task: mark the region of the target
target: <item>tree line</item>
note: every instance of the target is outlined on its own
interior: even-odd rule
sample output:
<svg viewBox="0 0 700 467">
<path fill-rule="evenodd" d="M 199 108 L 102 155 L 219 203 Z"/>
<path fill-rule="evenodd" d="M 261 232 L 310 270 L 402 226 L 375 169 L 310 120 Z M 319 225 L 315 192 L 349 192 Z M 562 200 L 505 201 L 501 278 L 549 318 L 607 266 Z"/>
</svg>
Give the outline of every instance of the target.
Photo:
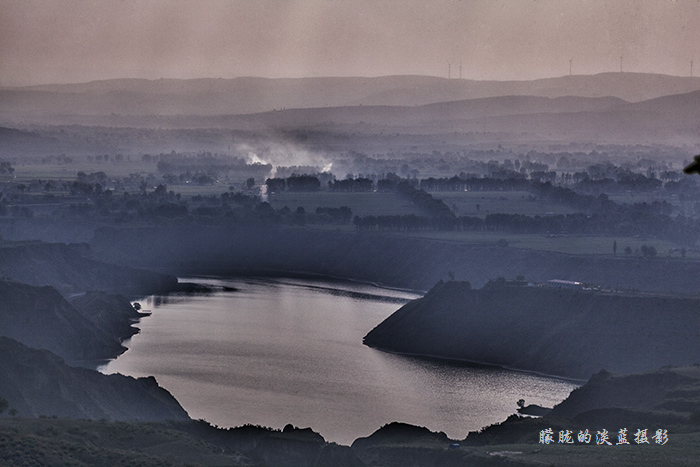
<svg viewBox="0 0 700 467">
<path fill-rule="evenodd" d="M 652 206 L 641 203 L 632 205 L 615 205 L 614 209 L 592 214 L 578 213 L 541 216 L 530 216 L 522 214 L 492 213 L 482 218 L 474 216 L 451 216 L 433 217 L 410 215 L 355 216 L 353 223 L 358 230 L 401 231 L 432 230 L 447 231 L 475 231 L 520 234 L 533 234 L 554 235 L 581 234 L 652 237 L 691 246 L 697 242 L 700 229 L 700 221 L 683 216 L 672 217 L 657 210 Z"/>
</svg>

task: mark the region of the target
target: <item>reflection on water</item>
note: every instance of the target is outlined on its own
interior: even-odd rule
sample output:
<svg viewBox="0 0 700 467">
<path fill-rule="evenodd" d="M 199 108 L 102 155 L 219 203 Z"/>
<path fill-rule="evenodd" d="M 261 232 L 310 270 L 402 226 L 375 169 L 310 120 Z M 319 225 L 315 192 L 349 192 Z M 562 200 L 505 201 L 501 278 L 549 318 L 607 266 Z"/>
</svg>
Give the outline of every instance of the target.
<svg viewBox="0 0 700 467">
<path fill-rule="evenodd" d="M 485 366 L 446 363 L 384 353 L 361 345 L 363 336 L 407 300 L 417 298 L 413 294 L 346 282 L 252 279 L 194 279 L 208 284 L 236 289 L 219 289 L 210 294 L 173 298 L 152 297 L 144 304 L 153 314 L 140 322 L 141 333 L 125 343 L 130 350 L 100 369 L 106 373 L 121 373 L 136 376 L 152 375 L 179 400 L 193 419 L 202 418 L 218 426 L 237 426 L 248 423 L 280 428 L 289 423 L 302 427 L 310 426 L 328 440 L 346 444 L 392 421 L 401 421 L 444 432 L 454 439 L 464 438 L 468 432 L 503 420 L 515 411 L 517 401 L 522 398 L 528 403 L 551 406 L 563 400 L 576 385 L 567 381 Z"/>
</svg>

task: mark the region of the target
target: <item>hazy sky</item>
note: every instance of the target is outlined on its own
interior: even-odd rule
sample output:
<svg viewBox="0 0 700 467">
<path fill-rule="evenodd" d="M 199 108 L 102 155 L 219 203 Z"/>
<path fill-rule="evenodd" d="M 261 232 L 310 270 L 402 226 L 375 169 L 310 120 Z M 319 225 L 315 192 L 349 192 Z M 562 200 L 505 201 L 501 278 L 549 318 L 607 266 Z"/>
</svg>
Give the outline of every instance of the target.
<svg viewBox="0 0 700 467">
<path fill-rule="evenodd" d="M 60 82 L 78 82 L 119 77 L 149 78 L 237 77 L 374 76 L 397 74 L 417 74 L 447 77 L 451 61 L 451 78 L 458 78 L 461 60 L 463 79 L 519 80 L 567 75 L 571 60 L 573 74 L 590 74 L 619 70 L 621 55 L 623 71 L 689 76 L 691 59 L 695 61 L 694 77 L 700 75 L 700 0 L 294 0 L 0 0 L 0 86 Z"/>
</svg>

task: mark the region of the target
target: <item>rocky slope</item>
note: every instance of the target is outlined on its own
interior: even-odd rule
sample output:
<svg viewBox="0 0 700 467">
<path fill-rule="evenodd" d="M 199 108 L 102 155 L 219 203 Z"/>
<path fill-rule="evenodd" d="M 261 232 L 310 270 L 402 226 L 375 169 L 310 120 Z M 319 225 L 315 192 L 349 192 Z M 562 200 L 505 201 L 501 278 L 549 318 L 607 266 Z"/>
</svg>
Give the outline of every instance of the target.
<svg viewBox="0 0 700 467">
<path fill-rule="evenodd" d="M 657 295 L 621 294 L 542 287 L 509 286 L 496 281 L 479 290 L 472 290 L 468 283 L 449 282 L 435 287 L 426 296 L 405 305 L 367 334 L 363 340 L 366 345 L 389 351 L 475 361 L 566 377 L 585 379 L 603 369 L 618 373 L 639 372 L 667 365 L 692 365 L 700 360 L 700 329 L 697 324 L 700 301 L 696 298 L 683 298 Z"/>
</svg>

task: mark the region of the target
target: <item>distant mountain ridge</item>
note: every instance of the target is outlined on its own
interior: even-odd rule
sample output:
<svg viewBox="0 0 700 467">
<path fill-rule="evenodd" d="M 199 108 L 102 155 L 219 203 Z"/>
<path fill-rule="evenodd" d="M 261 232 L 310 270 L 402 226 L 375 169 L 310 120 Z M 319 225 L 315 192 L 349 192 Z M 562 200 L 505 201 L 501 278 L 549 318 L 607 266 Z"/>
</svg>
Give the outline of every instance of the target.
<svg viewBox="0 0 700 467">
<path fill-rule="evenodd" d="M 253 114 L 213 117 L 208 121 L 213 125 L 219 119 L 235 126 L 245 123 L 261 126 L 283 126 L 356 124 L 360 123 L 391 126 L 408 125 L 419 125 L 423 126 L 439 121 L 460 121 L 509 115 L 526 115 L 544 113 L 561 113 L 603 111 L 623 106 L 629 102 L 614 97 L 592 98 L 567 96 L 554 98 L 531 96 L 508 95 L 510 96 L 490 97 L 455 101 L 439 102 L 416 106 L 396 106 L 378 105 L 342 106 L 318 108 L 299 108 Z"/>
<path fill-rule="evenodd" d="M 615 97 L 632 102 L 700 90 L 700 78 L 638 73 L 604 73 L 595 75 L 583 75 L 525 81 L 475 81 L 422 76 L 390 76 L 371 78 L 354 77 L 279 79 L 244 77 L 229 79 L 148 80 L 140 79 L 118 79 L 76 84 L 63 84 L 0 88 L 0 116 L 7 118 L 18 116 L 55 114 L 70 115 L 108 115 L 112 113 L 130 115 L 214 115 L 256 113 L 279 109 L 369 105 L 412 106 L 443 102 L 515 95 L 545 97 Z"/>
</svg>

